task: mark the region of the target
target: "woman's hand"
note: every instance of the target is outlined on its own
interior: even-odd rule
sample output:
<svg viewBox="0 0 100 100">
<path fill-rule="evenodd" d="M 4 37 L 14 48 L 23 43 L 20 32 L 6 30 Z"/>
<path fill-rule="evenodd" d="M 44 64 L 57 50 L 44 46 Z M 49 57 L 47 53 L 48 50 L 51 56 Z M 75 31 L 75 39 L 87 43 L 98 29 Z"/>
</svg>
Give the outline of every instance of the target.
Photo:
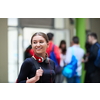
<svg viewBox="0 0 100 100">
<path fill-rule="evenodd" d="M 34 83 L 38 81 L 43 74 L 43 71 L 40 66 L 40 70 L 39 68 L 36 72 L 36 75 L 32 78 L 31 79 L 27 79 L 26 83 Z"/>
<path fill-rule="evenodd" d="M 39 77 L 43 75 L 43 71 L 40 66 L 40 70 L 39 68 L 36 72 L 35 78 L 37 81 L 41 78 Z"/>
</svg>

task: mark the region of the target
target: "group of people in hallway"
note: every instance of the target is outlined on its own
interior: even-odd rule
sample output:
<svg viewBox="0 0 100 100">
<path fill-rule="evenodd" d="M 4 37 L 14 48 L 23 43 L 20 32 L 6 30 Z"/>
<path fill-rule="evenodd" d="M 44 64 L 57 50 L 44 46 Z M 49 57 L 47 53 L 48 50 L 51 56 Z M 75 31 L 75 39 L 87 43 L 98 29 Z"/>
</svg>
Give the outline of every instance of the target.
<svg viewBox="0 0 100 100">
<path fill-rule="evenodd" d="M 38 32 L 34 34 L 31 39 L 31 44 L 26 50 L 24 54 L 25 55 L 24 58 L 25 60 L 22 65 L 21 68 L 18 78 L 16 82 L 19 83 L 24 83 L 22 82 L 29 83 L 63 83 L 65 78 L 67 83 L 81 83 L 82 69 L 82 63 L 85 63 L 85 68 L 86 72 L 85 77 L 85 83 L 98 83 L 100 82 L 100 78 L 99 77 L 100 71 L 99 67 L 95 65 L 95 64 L 97 57 L 99 62 L 99 55 L 98 57 L 99 45 L 100 45 L 98 42 L 96 33 L 92 33 L 88 35 L 88 39 L 86 43 L 86 54 L 85 52 L 80 46 L 80 42 L 78 37 L 76 36 L 73 37 L 71 43 L 71 45 L 68 49 L 66 46 L 66 41 L 62 39 L 59 45 L 60 46 L 55 45 L 53 41 L 54 41 L 54 34 L 52 33 L 47 33 L 47 36 L 46 34 L 41 32 Z M 75 70 L 76 74 L 75 74 L 71 77 L 65 77 L 62 73 L 62 72 L 67 65 L 70 64 L 71 64 L 72 58 L 73 54 L 77 60 L 77 67 Z M 73 53 L 72 51 L 73 49 Z"/>
</svg>

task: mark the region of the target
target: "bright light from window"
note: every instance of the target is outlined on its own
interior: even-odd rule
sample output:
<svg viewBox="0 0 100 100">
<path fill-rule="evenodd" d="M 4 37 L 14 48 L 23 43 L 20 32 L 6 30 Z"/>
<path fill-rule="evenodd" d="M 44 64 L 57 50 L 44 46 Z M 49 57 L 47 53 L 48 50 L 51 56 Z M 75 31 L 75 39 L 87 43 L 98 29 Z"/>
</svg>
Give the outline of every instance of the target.
<svg viewBox="0 0 100 100">
<path fill-rule="evenodd" d="M 8 26 L 18 26 L 18 18 L 8 18 Z"/>
</svg>

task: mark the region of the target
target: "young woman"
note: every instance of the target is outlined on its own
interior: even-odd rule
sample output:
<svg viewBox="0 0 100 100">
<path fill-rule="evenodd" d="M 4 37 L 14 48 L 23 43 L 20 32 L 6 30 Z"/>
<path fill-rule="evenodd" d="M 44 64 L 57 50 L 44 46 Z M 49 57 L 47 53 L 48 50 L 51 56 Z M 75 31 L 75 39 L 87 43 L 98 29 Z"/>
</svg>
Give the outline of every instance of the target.
<svg viewBox="0 0 100 100">
<path fill-rule="evenodd" d="M 59 49 L 60 47 L 61 57 L 60 65 L 62 68 L 63 70 L 63 68 L 66 64 L 65 65 L 66 53 L 66 42 L 67 41 L 63 40 L 60 42 Z M 64 75 L 63 77 L 62 72 L 60 76 L 61 84 L 64 80 Z"/>
<path fill-rule="evenodd" d="M 60 43 L 59 47 L 61 52 L 61 59 L 60 66 L 62 67 L 66 66 L 65 65 L 66 51 L 67 51 L 66 48 L 67 50 L 66 45 L 66 41 L 64 40 L 63 39 Z"/>
<path fill-rule="evenodd" d="M 38 32 L 36 33 L 32 36 L 31 41 L 32 48 L 34 51 L 34 56 L 30 57 L 32 58 L 27 58 L 23 63 L 21 67 L 21 68 L 17 81 L 17 83 L 54 83 L 55 81 L 55 66 L 54 62 L 47 57 L 46 50 L 47 49 L 49 44 L 47 43 L 49 42 L 48 38 L 46 34 L 41 32 Z"/>
</svg>

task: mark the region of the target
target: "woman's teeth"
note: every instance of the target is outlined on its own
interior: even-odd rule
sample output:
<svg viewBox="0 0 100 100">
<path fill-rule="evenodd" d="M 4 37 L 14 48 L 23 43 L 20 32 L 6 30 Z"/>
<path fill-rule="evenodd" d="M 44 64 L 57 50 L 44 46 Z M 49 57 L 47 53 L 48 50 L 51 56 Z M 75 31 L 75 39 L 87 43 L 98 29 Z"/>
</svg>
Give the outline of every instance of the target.
<svg viewBox="0 0 100 100">
<path fill-rule="evenodd" d="M 40 50 L 42 48 L 37 48 L 35 49 Z"/>
</svg>

